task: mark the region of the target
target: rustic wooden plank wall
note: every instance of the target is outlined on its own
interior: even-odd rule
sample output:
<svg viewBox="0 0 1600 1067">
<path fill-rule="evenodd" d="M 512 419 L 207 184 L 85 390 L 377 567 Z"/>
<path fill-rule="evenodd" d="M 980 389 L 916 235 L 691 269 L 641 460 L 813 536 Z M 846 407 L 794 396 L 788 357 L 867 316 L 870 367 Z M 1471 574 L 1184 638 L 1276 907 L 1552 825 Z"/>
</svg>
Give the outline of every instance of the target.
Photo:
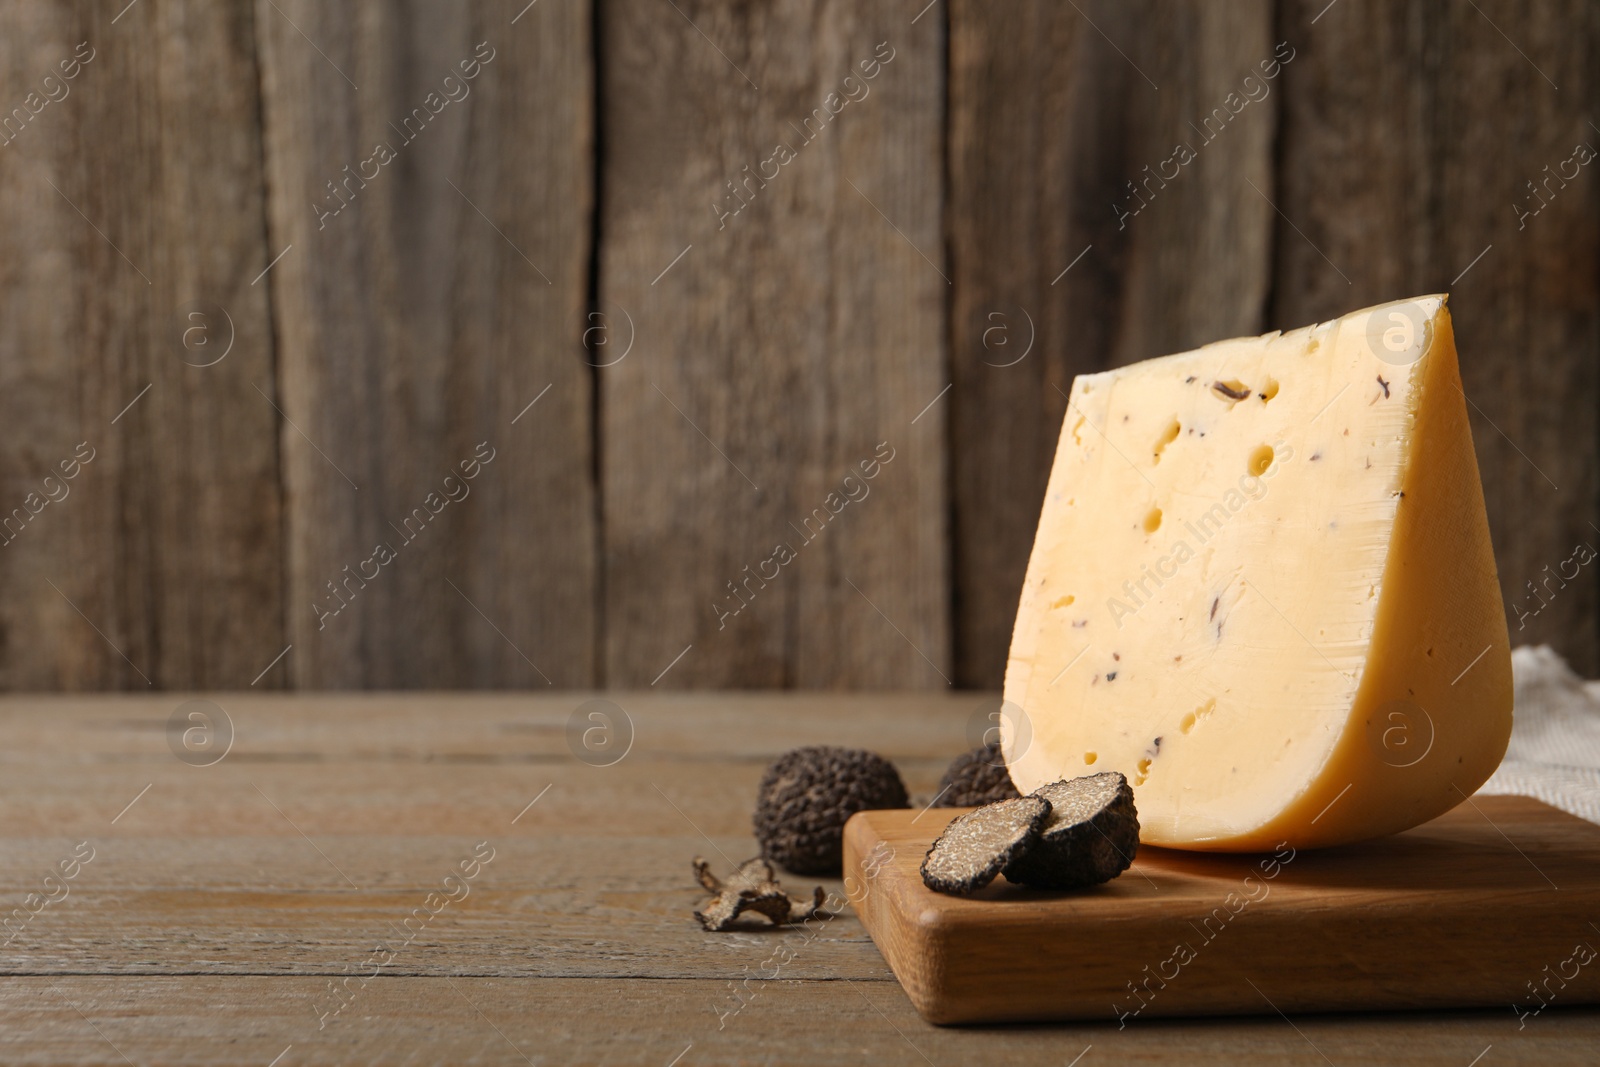
<svg viewBox="0 0 1600 1067">
<path fill-rule="evenodd" d="M 950 682 L 945 478 L 944 303 L 949 286 L 940 235 L 944 36 L 941 18 L 915 20 L 900 2 L 726 4 L 685 0 L 675 5 L 620 2 L 602 6 L 605 129 L 600 306 L 632 314 L 634 351 L 601 374 L 607 682 L 645 687 L 682 652 L 668 676 L 676 686 L 942 686 Z"/>
<path fill-rule="evenodd" d="M 12 5 L 0 41 L 0 231 L 7 245 L 0 263 L 0 511 L 8 520 L 0 553 L 0 684 L 10 690 L 244 686 L 281 647 L 284 568 L 275 417 L 252 387 L 273 382 L 268 292 L 250 283 L 266 260 L 253 16 L 248 7 L 197 2 L 151 4 L 125 13 L 67 3 Z"/>
<path fill-rule="evenodd" d="M 286 520 L 286 674 L 299 687 L 587 686 L 595 677 L 597 617 L 590 374 L 583 361 L 594 177 L 591 17 L 585 2 L 540 3 L 517 19 L 492 4 L 440 3 L 344 7 L 286 0 L 260 0 L 264 138 L 269 173 L 271 253 L 288 250 L 269 276 L 274 294 Z"/>
<path fill-rule="evenodd" d="M 1600 15 L 1579 0 L 1523 8 L 1507 0 L 978 3 L 974 0 L 417 2 L 344 10 L 298 0 L 152 1 L 90 13 L 66 1 L 8 9 L 0 55 L 0 320 L 0 582 L 0 685 L 8 689 L 628 686 L 995 687 L 1070 377 L 1232 335 L 1303 324 L 1397 295 L 1449 289 L 1514 640 L 1551 641 L 1588 674 L 1600 671 L 1600 583 L 1576 545 L 1600 545 L 1600 186 L 1574 146 L 1594 146 Z"/>
</svg>

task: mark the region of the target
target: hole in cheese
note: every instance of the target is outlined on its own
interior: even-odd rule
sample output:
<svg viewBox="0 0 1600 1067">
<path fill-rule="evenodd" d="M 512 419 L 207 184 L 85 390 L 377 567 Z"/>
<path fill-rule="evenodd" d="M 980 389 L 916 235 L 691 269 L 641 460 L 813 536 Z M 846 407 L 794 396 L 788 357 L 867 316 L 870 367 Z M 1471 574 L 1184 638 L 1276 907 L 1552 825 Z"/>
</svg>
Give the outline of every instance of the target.
<svg viewBox="0 0 1600 1067">
<path fill-rule="evenodd" d="M 1273 447 L 1266 445 L 1261 445 L 1251 452 L 1247 466 L 1248 471 L 1252 476 L 1261 477 L 1271 466 L 1275 457 Z"/>
<path fill-rule="evenodd" d="M 1276 379 L 1268 378 L 1266 383 L 1259 394 L 1260 398 L 1264 403 L 1272 400 L 1278 394 L 1280 386 Z"/>
<path fill-rule="evenodd" d="M 1158 507 L 1151 509 L 1144 518 L 1142 525 L 1144 530 L 1147 534 L 1156 532 L 1161 526 L 1163 515 L 1162 510 Z"/>
<path fill-rule="evenodd" d="M 1158 439 L 1153 450 L 1153 464 L 1159 464 L 1162 453 L 1167 445 L 1178 437 L 1182 430 L 1180 423 L 1175 417 Z"/>
<path fill-rule="evenodd" d="M 1213 697 L 1193 711 L 1186 714 L 1180 722 L 1180 732 L 1187 735 L 1198 722 L 1210 716 L 1216 708 L 1216 701 Z"/>
<path fill-rule="evenodd" d="M 1095 763 L 1098 757 L 1096 752 L 1084 752 L 1083 760 L 1086 765 L 1091 765 Z"/>
<path fill-rule="evenodd" d="M 1069 606 L 1075 602 L 1075 597 L 1072 595 L 1066 595 L 1055 600 L 1052 604 L 1052 609 L 1060 609 Z"/>
</svg>

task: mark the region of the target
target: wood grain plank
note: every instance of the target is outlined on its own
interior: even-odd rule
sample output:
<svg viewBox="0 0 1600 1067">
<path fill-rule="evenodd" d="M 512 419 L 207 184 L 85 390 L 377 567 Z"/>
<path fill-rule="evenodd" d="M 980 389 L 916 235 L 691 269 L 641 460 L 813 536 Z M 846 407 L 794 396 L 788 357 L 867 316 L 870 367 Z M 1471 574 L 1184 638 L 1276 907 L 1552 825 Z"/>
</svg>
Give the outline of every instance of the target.
<svg viewBox="0 0 1600 1067">
<path fill-rule="evenodd" d="M 803 692 L 550 694 L 544 693 L 334 693 L 298 696 L 292 703 L 262 694 L 218 693 L 195 697 L 215 705 L 209 713 L 219 734 L 230 728 L 236 740 L 230 753 L 261 762 L 364 765 L 512 761 L 572 761 L 584 747 L 583 732 L 597 725 L 614 733 L 627 761 L 639 755 L 688 763 L 729 762 L 761 765 L 787 749 L 808 743 L 878 748 L 886 753 L 944 763 L 969 747 L 968 730 L 981 731 L 998 697 L 992 694 L 925 692 L 823 695 Z M 30 695 L 0 697 L 0 765 L 12 770 L 62 768 L 89 762 L 137 768 L 172 763 L 174 754 L 168 732 L 173 713 L 191 697 L 129 695 L 121 696 Z M 591 737 L 593 761 L 603 763 L 598 737 Z M 598 709 L 609 721 L 589 718 Z"/>
<path fill-rule="evenodd" d="M 0 132 L 0 225 L 11 239 L 0 277 L 0 513 L 9 523 L 0 536 L 0 686 L 9 689 L 145 689 L 152 686 L 246 686 L 282 647 L 278 461 L 272 414 L 253 390 L 273 376 L 267 292 L 250 283 L 266 260 L 253 24 L 245 7 L 179 2 L 124 12 L 51 2 L 12 11 L 0 60 L 0 97 L 8 125 Z"/>
<path fill-rule="evenodd" d="M 949 680 L 949 622 L 945 510 L 943 301 L 947 287 L 940 241 L 943 23 L 899 4 L 876 0 L 865 4 L 746 3 L 606 4 L 601 9 L 605 108 L 600 289 L 604 308 L 629 315 L 638 332 L 633 355 L 604 370 L 601 379 L 605 516 L 606 682 L 620 685 L 837 688 L 938 687 Z"/>
<path fill-rule="evenodd" d="M 310 760 L 282 768 L 230 759 L 207 772 L 208 803 L 202 811 L 191 808 L 183 765 L 101 768 L 94 788 L 75 797 L 49 785 L 50 775 L 17 771 L 11 809 L 38 834 L 73 837 L 109 833 L 110 821 L 148 785 L 150 790 L 117 825 L 118 836 L 162 838 L 174 835 L 295 837 L 300 831 L 313 835 L 383 834 L 401 826 L 406 834 L 487 833 L 502 829 L 548 785 L 550 792 L 517 825 L 601 837 L 661 833 L 691 836 L 701 852 L 712 847 L 705 834 L 735 862 L 754 854 L 749 817 L 765 761 L 753 761 L 733 771 L 713 763 L 628 761 L 628 775 L 608 775 L 566 759 L 546 764 L 461 760 L 456 766 L 401 763 L 360 767 Z M 929 760 L 906 767 L 910 788 L 925 790 L 936 782 L 945 762 Z"/>
<path fill-rule="evenodd" d="M 645 1065 L 754 1062 L 827 1067 L 873 1063 L 1065 1064 L 1080 1055 L 1131 1064 L 1180 1063 L 1222 1067 L 1242 1063 L 1403 1062 L 1421 1067 L 1460 1067 L 1492 1044 L 1494 1063 L 1563 1066 L 1589 1064 L 1600 1033 L 1600 1010 L 1554 1008 L 1520 1032 L 1505 1012 L 1418 1013 L 1382 1018 L 1337 1015 L 1156 1022 L 1117 1027 L 1079 1024 L 1020 1028 L 936 1028 L 919 1019 L 902 992 L 882 983 L 788 981 L 734 973 L 725 979 L 685 981 L 457 978 L 380 978 L 363 987 L 347 1011 L 321 1029 L 312 1005 L 327 996 L 327 978 L 153 977 L 136 982 L 106 977 L 13 978 L 0 985 L 0 1009 L 13 1024 L 4 1038 L 9 1061 L 19 1064 L 99 1064 L 122 1067 L 126 1061 L 196 1064 L 223 1060 L 266 1064 L 292 1046 L 283 1063 L 326 1064 L 386 1061 Z"/>
<path fill-rule="evenodd" d="M 521 14 L 488 3 L 412 4 L 363 10 L 261 0 L 255 14 L 262 33 L 272 250 L 290 250 L 272 271 L 279 347 L 281 428 L 287 481 L 289 671 L 298 686 L 359 687 L 586 685 L 594 682 L 597 610 L 590 370 L 584 363 L 592 180 L 593 79 L 589 7 L 582 2 L 541 5 Z"/>
<path fill-rule="evenodd" d="M 149 865 L 105 840 L 61 900 L 24 924 L 18 917 L 0 938 L 0 974 L 331 974 L 383 944 L 396 952 L 386 974 L 487 974 L 529 977 L 720 977 L 760 965 L 780 941 L 795 953 L 784 969 L 794 979 L 882 981 L 891 974 L 849 906 L 784 932 L 758 919 L 723 936 L 709 937 L 692 915 L 708 898 L 690 873 L 690 857 L 711 849 L 687 837 L 598 841 L 577 837 L 508 839 L 492 833 L 493 859 L 470 885 L 444 882 L 479 841 L 415 837 L 363 841 L 317 836 L 318 845 L 363 888 L 350 888 L 298 837 L 264 849 L 261 840 L 210 840 L 211 857 L 157 842 Z M 373 885 L 362 867 L 372 861 L 398 865 L 416 885 Z M 840 880 L 785 879 L 797 895 L 821 885 L 841 904 L 846 898 Z M 430 892 L 462 897 L 429 913 Z M 205 867 L 234 871 L 224 881 L 209 876 Z M 69 851 L 48 857 L 38 872 L 48 870 Z M 18 900 L 38 884 L 6 895 Z M 175 913 L 183 914 L 181 937 L 174 925 Z"/>
<path fill-rule="evenodd" d="M 1600 150 L 1600 136 L 1589 123 L 1597 89 L 1593 58 L 1600 45 L 1600 21 L 1592 4 L 1562 3 L 1526 8 L 1504 3 L 1343 3 L 1318 19 L 1322 3 L 1284 2 L 1282 32 L 1302 53 L 1284 74 L 1276 286 L 1270 324 L 1288 328 L 1382 301 L 1448 289 L 1513 644 L 1550 642 L 1583 674 L 1600 671 L 1600 581 L 1576 545 L 1600 546 L 1600 439 L 1597 435 L 1600 337 L 1600 190 L 1592 166 L 1570 163 L 1576 144 Z"/>
<path fill-rule="evenodd" d="M 577 836 L 505 835 L 502 826 L 481 839 L 397 835 L 387 840 L 315 834 L 317 844 L 359 888 L 355 888 L 294 833 L 276 840 L 208 842 L 203 850 L 173 839 L 140 839 L 137 855 L 122 842 L 102 838 L 66 896 L 24 924 L 16 916 L 0 942 L 0 974 L 327 974 L 385 944 L 397 954 L 385 970 L 390 975 L 491 975 L 531 977 L 715 978 L 760 964 L 780 936 L 796 953 L 785 970 L 792 978 L 874 980 L 889 977 L 886 965 L 848 906 L 785 934 L 759 920 L 726 936 L 709 937 L 692 915 L 709 899 L 690 874 L 690 858 L 704 852 L 721 869 L 725 863 L 689 829 L 668 838 L 600 840 Z M 65 851 L 3 849 L 7 860 L 31 863 L 29 884 L 5 891 L 8 915 L 60 858 L 73 854 L 69 844 Z M 486 839 L 492 860 L 466 888 L 443 882 Z M 842 904 L 846 896 L 840 880 L 783 877 L 797 896 L 820 884 Z M 449 891 L 461 898 L 427 914 L 429 893 Z M 173 916 L 184 915 L 180 937 Z"/>
<path fill-rule="evenodd" d="M 970 723 L 992 706 L 992 699 L 974 706 L 965 695 L 931 693 L 831 699 L 798 694 L 622 697 L 611 717 L 622 759 L 608 766 L 583 746 L 583 732 L 595 727 L 588 702 L 545 696 L 355 696 L 310 698 L 287 705 L 269 698 L 223 696 L 210 728 L 234 737 L 225 757 L 211 766 L 186 765 L 175 757 L 171 700 L 35 698 L 0 701 L 0 765 L 6 769 L 0 799 L 19 830 L 13 837 L 59 851 L 78 840 L 258 837 L 273 848 L 284 837 L 365 834 L 431 835 L 509 833 L 544 833 L 685 838 L 686 844 L 667 874 L 679 880 L 693 854 L 721 848 L 731 862 L 755 853 L 749 818 L 759 777 L 780 752 L 802 744 L 832 743 L 874 748 L 896 763 L 913 797 L 931 798 L 951 757 L 967 748 Z M 197 777 L 206 792 L 206 804 L 195 806 L 188 793 Z M 84 767 L 94 768 L 91 786 L 78 779 Z"/>
<path fill-rule="evenodd" d="M 766 757 L 789 744 L 831 739 L 878 748 L 895 758 L 915 790 L 927 788 L 966 733 L 966 695 L 644 694 L 619 697 L 637 726 L 634 750 L 611 768 L 584 767 L 565 746 L 572 699 L 540 693 L 223 697 L 236 729 L 235 747 L 213 767 L 183 766 L 162 733 L 173 701 L 149 696 L 0 699 L 0 896 L 17 901 L 84 836 L 98 849 L 61 899 L 36 916 L 0 955 L 0 1054 L 8 1063 L 241 1062 L 419 1062 L 678 1063 L 1066 1062 L 1083 1052 L 1119 1062 L 1389 1061 L 1460 1066 L 1492 1044 L 1495 1062 L 1582 1063 L 1591 1058 L 1600 1013 L 1551 1007 L 1520 1030 L 1509 1012 L 1279 1017 L 986 1030 L 933 1028 L 919 1019 L 852 915 L 841 915 L 814 937 L 802 930 L 704 935 L 686 915 L 699 900 L 685 861 L 697 851 L 748 847 L 747 803 Z M 445 909 L 374 978 L 362 984 L 374 947 L 478 840 L 497 849 L 466 897 Z M 329 1019 L 330 985 L 349 978 L 348 1007 Z M 1498 821 L 1513 840 L 1524 833 L 1514 814 Z M 551 791 L 525 812 L 522 806 L 554 779 Z"/>
<path fill-rule="evenodd" d="M 1260 330 L 1269 281 L 1273 209 L 1259 190 L 1270 192 L 1277 101 L 1258 64 L 1274 59 L 1271 4 L 990 4 L 961 0 L 950 5 L 949 222 L 952 265 L 950 451 L 953 466 L 957 684 L 995 688 L 1000 683 L 1026 561 L 1073 376 Z M 1193 156 L 1174 163 L 1178 144 Z"/>
<path fill-rule="evenodd" d="M 761 931 L 707 940 L 690 915 L 705 897 L 691 875 L 691 858 L 704 854 L 721 870 L 756 853 L 749 813 L 765 763 L 785 748 L 824 741 L 872 746 L 894 760 L 913 793 L 931 797 L 949 756 L 964 749 L 971 697 L 938 692 L 828 698 L 804 694 L 618 695 L 615 729 L 628 735 L 625 758 L 610 766 L 586 766 L 569 746 L 568 722 L 588 701 L 544 695 L 338 695 L 294 700 L 220 695 L 235 738 L 225 757 L 209 767 L 186 766 L 173 757 L 167 732 L 171 699 L 15 698 L 0 702 L 0 747 L 5 764 L 0 810 L 14 831 L 0 837 L 0 897 L 20 901 L 83 840 L 96 851 L 66 898 L 29 922 L 16 941 L 0 949 L 0 968 L 14 973 L 319 973 L 364 954 L 482 840 L 497 852 L 469 896 L 396 963 L 394 973 L 705 977 L 727 973 L 731 956 L 756 967 L 772 949 Z M 807 933 L 813 945 L 789 970 L 796 976 L 882 978 L 884 964 L 849 912 Z M 818 883 L 843 896 L 839 879 L 784 879 L 799 892 Z M 164 928 L 174 907 L 187 916 L 182 938 Z"/>
</svg>

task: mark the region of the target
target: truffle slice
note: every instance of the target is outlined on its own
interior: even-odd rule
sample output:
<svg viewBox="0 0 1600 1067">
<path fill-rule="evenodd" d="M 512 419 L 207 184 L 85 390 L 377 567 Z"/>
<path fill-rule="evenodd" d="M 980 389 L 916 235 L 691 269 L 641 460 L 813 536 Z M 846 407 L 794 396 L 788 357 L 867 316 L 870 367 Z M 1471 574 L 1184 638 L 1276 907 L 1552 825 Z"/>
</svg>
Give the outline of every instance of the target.
<svg viewBox="0 0 1600 1067">
<path fill-rule="evenodd" d="M 907 790 L 891 762 L 869 751 L 832 746 L 810 746 L 787 751 L 769 766 L 760 784 L 752 823 L 764 857 L 798 874 L 838 875 L 842 866 L 842 839 L 844 823 L 859 810 L 908 808 Z"/>
<path fill-rule="evenodd" d="M 1132 791 L 1122 773 L 1106 772 L 1044 785 L 1031 794 L 1049 801 L 1052 810 L 1036 842 L 1009 862 L 1003 872 L 1009 881 L 1039 888 L 1054 889 L 1081 888 L 1111 880 L 1130 867 L 1139 842 L 1139 825 Z"/>
<path fill-rule="evenodd" d="M 957 757 L 951 763 L 941 779 L 936 797 L 936 807 L 961 807 L 978 806 L 1021 796 L 1011 779 L 998 743 L 978 747 Z"/>
<path fill-rule="evenodd" d="M 1051 810 L 1050 802 L 1042 797 L 1031 796 L 996 802 L 960 816 L 950 823 L 928 851 L 921 866 L 923 883 L 935 891 L 956 894 L 969 893 L 988 885 L 1003 868 L 1035 841 Z"/>
<path fill-rule="evenodd" d="M 821 886 L 816 887 L 811 901 L 790 897 L 775 880 L 771 866 L 761 858 L 745 861 L 725 883 L 712 874 L 707 860 L 696 856 L 694 867 L 696 877 L 707 890 L 718 895 L 693 914 L 707 931 L 726 931 L 744 911 L 754 911 L 763 915 L 775 925 L 805 921 L 815 915 L 822 906 L 825 894 Z"/>
</svg>

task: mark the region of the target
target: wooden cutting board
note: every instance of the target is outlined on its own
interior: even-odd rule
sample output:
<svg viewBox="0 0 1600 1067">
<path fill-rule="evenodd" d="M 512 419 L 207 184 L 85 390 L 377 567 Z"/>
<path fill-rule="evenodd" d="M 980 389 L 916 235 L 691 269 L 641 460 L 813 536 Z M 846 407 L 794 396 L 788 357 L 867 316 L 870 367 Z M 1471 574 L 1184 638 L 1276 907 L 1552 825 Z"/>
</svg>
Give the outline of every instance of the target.
<svg viewBox="0 0 1600 1067">
<path fill-rule="evenodd" d="M 1154 1016 L 1504 1006 L 1509 1026 L 1543 1007 L 1600 1001 L 1600 827 L 1521 797 L 1477 797 L 1424 826 L 1381 840 L 1332 849 L 1252 855 L 1201 854 L 1142 847 L 1131 869 L 1107 885 L 1073 893 L 1031 890 L 1003 880 L 966 899 L 934 893 L 921 884 L 919 865 L 932 841 L 961 808 L 857 813 L 845 829 L 845 887 L 862 921 L 920 1013 L 934 1024 L 1105 1018 L 1127 1024 Z"/>
</svg>

